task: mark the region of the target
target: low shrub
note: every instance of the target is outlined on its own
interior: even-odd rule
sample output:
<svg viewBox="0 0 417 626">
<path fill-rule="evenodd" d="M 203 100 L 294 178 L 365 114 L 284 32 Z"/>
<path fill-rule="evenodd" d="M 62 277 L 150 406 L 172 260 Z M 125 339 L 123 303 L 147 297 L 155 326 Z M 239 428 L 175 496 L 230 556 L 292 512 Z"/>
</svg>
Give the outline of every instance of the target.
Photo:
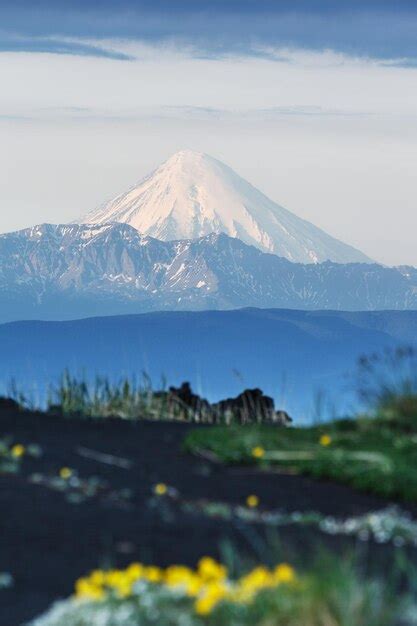
<svg viewBox="0 0 417 626">
<path fill-rule="evenodd" d="M 158 419 L 163 415 L 168 415 L 166 398 L 166 394 L 154 394 L 150 381 L 145 375 L 140 382 L 134 380 L 124 379 L 117 383 L 111 383 L 108 378 L 97 377 L 90 383 L 86 379 L 73 376 L 67 369 L 63 374 L 58 385 L 49 387 L 47 401 L 47 411 L 67 416 L 90 417 L 96 418 L 117 417 L 128 419 L 142 417 Z"/>
<path fill-rule="evenodd" d="M 206 556 L 200 561 L 196 570 L 183 566 L 172 566 L 165 569 L 134 563 L 124 570 L 96 571 L 76 582 L 74 598 L 56 604 L 48 613 L 32 622 L 32 626 L 131 626 L 301 626 L 394 626 L 401 615 L 403 619 L 412 606 L 411 597 L 395 595 L 386 583 L 361 577 L 351 563 L 326 560 L 319 567 L 307 574 L 297 574 L 290 565 L 282 563 L 271 569 L 259 565 L 236 580 L 230 577 L 227 568 Z"/>
<path fill-rule="evenodd" d="M 364 356 L 359 360 L 357 374 L 357 385 L 359 397 L 371 415 L 390 422 L 394 427 L 411 431 L 417 431 L 417 350 L 412 347 L 400 347 L 396 349 L 388 349 L 381 353 L 376 353 L 368 356 Z"/>
</svg>

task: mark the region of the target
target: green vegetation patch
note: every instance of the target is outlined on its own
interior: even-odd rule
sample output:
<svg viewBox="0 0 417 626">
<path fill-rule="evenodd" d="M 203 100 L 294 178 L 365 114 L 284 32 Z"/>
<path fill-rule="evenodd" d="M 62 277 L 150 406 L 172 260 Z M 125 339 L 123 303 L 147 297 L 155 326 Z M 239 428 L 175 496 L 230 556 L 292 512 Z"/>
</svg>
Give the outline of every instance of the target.
<svg viewBox="0 0 417 626">
<path fill-rule="evenodd" d="M 319 478 L 328 478 L 349 484 L 355 488 L 375 493 L 388 498 L 396 498 L 408 501 L 417 501 L 417 433 L 403 431 L 395 424 L 383 419 L 363 419 L 336 421 L 329 424 L 307 428 L 283 428 L 260 425 L 240 427 L 216 427 L 193 431 L 187 436 L 184 446 L 187 451 L 204 455 L 229 464 L 251 465 L 263 469 L 278 468 L 284 473 L 306 474 Z"/>
</svg>

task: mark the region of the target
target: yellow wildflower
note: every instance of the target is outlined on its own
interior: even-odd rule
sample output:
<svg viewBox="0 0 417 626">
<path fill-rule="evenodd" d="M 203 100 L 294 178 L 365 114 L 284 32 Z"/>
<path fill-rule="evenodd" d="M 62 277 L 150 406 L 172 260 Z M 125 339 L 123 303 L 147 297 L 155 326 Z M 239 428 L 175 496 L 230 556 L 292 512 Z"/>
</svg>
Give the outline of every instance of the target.
<svg viewBox="0 0 417 626">
<path fill-rule="evenodd" d="M 121 578 L 121 579 L 115 590 L 118 597 L 121 598 L 125 598 L 129 597 L 132 593 L 132 581 L 127 578 L 125 576 Z"/>
<path fill-rule="evenodd" d="M 184 589 L 189 596 L 194 597 L 200 592 L 203 582 L 198 574 L 188 567 L 179 565 L 174 565 L 169 567 L 165 570 L 164 579 L 165 584 L 169 587 L 178 587 Z"/>
<path fill-rule="evenodd" d="M 60 477 L 65 480 L 69 479 L 72 476 L 73 472 L 69 467 L 62 467 L 59 472 Z"/>
<path fill-rule="evenodd" d="M 123 572 L 120 570 L 116 569 L 112 569 L 112 570 L 107 571 L 105 577 L 105 584 L 110 587 L 114 589 L 118 587 L 121 584 L 123 576 Z"/>
<path fill-rule="evenodd" d="M 85 578 L 80 578 L 76 583 L 75 587 L 76 593 L 76 597 L 88 600 L 95 601 L 100 601 L 105 597 L 105 593 L 103 589 L 98 585 L 94 585 L 89 579 Z"/>
<path fill-rule="evenodd" d="M 195 603 L 195 610 L 197 614 L 202 615 L 206 615 L 210 613 L 214 607 L 215 603 L 212 598 L 208 596 L 204 596 L 202 597 L 197 599 Z"/>
<path fill-rule="evenodd" d="M 153 566 L 149 566 L 145 568 L 144 573 L 144 577 L 150 582 L 154 583 L 158 583 L 162 581 L 163 576 L 163 572 L 159 567 Z"/>
<path fill-rule="evenodd" d="M 290 583 L 294 581 L 296 577 L 294 569 L 290 565 L 286 563 L 282 563 L 277 566 L 274 571 L 275 578 L 278 583 Z"/>
<path fill-rule="evenodd" d="M 12 447 L 11 452 L 12 456 L 16 458 L 18 458 L 22 457 L 25 453 L 26 449 L 24 448 L 26 447 L 21 444 L 16 444 Z"/>
<path fill-rule="evenodd" d="M 95 586 L 103 586 L 105 583 L 105 575 L 103 571 L 101 570 L 95 570 L 90 574 L 89 578 L 90 582 Z"/>
<path fill-rule="evenodd" d="M 332 441 L 331 437 L 327 434 L 323 434 L 320 438 L 319 441 L 320 445 L 326 447 L 330 445 Z"/>
<path fill-rule="evenodd" d="M 257 459 L 260 459 L 264 457 L 265 453 L 265 451 L 263 447 L 259 446 L 255 446 L 252 450 L 252 456 Z"/>
<path fill-rule="evenodd" d="M 193 573 L 191 569 L 185 566 L 179 565 L 172 565 L 165 570 L 165 574 L 164 579 L 165 583 L 169 586 L 173 586 L 180 585 L 184 583 L 189 580 Z"/>
<path fill-rule="evenodd" d="M 227 575 L 227 568 L 217 562 L 213 558 L 205 556 L 201 558 L 198 564 L 198 574 L 204 581 L 219 580 L 224 580 Z"/>
<path fill-rule="evenodd" d="M 191 597 L 195 597 L 199 595 L 201 591 L 204 586 L 204 582 L 198 575 L 194 574 L 187 582 L 185 586 L 187 595 Z"/>
<path fill-rule="evenodd" d="M 143 576 L 144 576 L 144 570 L 145 572 L 143 565 L 139 563 L 133 563 L 131 564 L 130 564 L 126 571 L 126 575 L 132 582 L 136 582 L 138 580 Z"/>
<path fill-rule="evenodd" d="M 168 588 L 178 588 L 194 600 L 194 608 L 197 614 L 203 616 L 210 614 L 221 602 L 225 600 L 237 603 L 250 603 L 258 593 L 265 589 L 275 588 L 282 584 L 289 584 L 296 580 L 295 570 L 288 563 L 281 563 L 271 570 L 263 566 L 257 567 L 236 581 L 229 580 L 227 568 L 210 557 L 206 556 L 200 560 L 195 570 L 183 565 L 174 565 L 163 570 L 155 566 L 145 566 L 140 563 L 133 563 L 124 570 L 115 569 L 106 571 L 100 570 L 93 570 L 88 577 L 78 579 L 75 586 L 76 597 L 83 600 L 92 601 L 98 601 L 115 596 L 121 599 L 127 598 L 134 594 L 135 582 L 140 579 L 156 584 L 164 585 Z"/>
<path fill-rule="evenodd" d="M 254 569 L 247 575 L 241 578 L 239 582 L 242 587 L 254 592 L 265 587 L 272 586 L 275 582 L 274 578 L 271 572 L 267 568 L 263 566 L 259 566 Z"/>
<path fill-rule="evenodd" d="M 194 606 L 198 615 L 206 615 L 212 612 L 212 611 L 217 605 L 219 603 L 227 597 L 228 593 L 228 588 L 223 582 L 214 581 L 207 586 L 201 596 L 196 601 Z"/>
<path fill-rule="evenodd" d="M 258 496 L 254 495 L 249 495 L 246 500 L 246 503 L 249 508 L 256 508 L 259 504 L 259 500 Z"/>
<path fill-rule="evenodd" d="M 168 488 L 166 484 L 162 483 L 159 483 L 155 485 L 154 489 L 154 493 L 159 496 L 162 496 L 166 494 L 168 490 Z"/>
</svg>

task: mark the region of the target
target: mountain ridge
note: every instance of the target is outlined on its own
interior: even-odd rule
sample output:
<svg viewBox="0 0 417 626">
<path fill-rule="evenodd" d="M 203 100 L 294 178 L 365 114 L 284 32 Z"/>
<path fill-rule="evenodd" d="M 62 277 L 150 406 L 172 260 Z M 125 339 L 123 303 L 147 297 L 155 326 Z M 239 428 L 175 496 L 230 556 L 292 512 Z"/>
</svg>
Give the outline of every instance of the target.
<svg viewBox="0 0 417 626">
<path fill-rule="evenodd" d="M 225 234 L 210 234 L 200 239 L 164 242 L 150 237 L 144 237 L 134 228 L 126 224 L 99 225 L 40 225 L 0 236 L 0 321 L 41 317 L 48 319 L 67 319 L 95 315 L 101 311 L 108 315 L 163 310 L 231 309 L 254 306 L 264 308 L 359 310 L 386 309 L 417 309 L 417 270 L 413 268 L 392 268 L 366 263 L 337 264 L 329 261 L 318 264 L 298 264 L 259 250 Z"/>
</svg>

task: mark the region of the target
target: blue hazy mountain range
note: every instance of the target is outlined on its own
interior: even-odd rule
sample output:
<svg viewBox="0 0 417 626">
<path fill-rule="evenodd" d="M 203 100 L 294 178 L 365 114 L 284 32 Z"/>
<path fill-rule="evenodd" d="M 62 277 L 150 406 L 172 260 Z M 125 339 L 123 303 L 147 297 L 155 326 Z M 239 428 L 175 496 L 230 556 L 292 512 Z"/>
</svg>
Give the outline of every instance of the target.
<svg viewBox="0 0 417 626">
<path fill-rule="evenodd" d="M 110 223 L 101 225 L 42 225 L 16 232 L 0 235 L 0 322 L 27 319 L 61 320 L 101 315 L 112 315 L 167 310 L 192 310 L 233 309 L 250 306 L 261 308 L 328 309 L 340 310 L 417 309 L 417 270 L 411 266 L 391 268 L 373 263 L 295 263 L 276 255 L 267 253 L 224 234 L 211 234 L 195 239 L 176 241 L 163 241 L 141 234 L 129 224 Z"/>
<path fill-rule="evenodd" d="M 0 325 L 0 365 L 3 381 L 16 380 L 17 385 L 36 400 L 44 397 L 46 384 L 57 381 L 60 372 L 69 367 L 73 374 L 106 375 L 115 380 L 144 371 L 152 378 L 154 388 L 159 388 L 162 376 L 172 385 L 188 379 L 198 392 L 213 400 L 237 394 L 244 387 L 259 387 L 275 398 L 279 406 L 288 410 L 299 424 L 313 417 L 315 399 L 323 392 L 320 415 L 342 414 L 353 411 L 358 406 L 355 397 L 355 365 L 359 356 L 393 346 L 414 344 L 417 334 L 417 311 L 336 312 L 332 311 L 307 311 L 247 308 L 233 311 L 165 312 L 123 316 L 103 317 L 61 322 L 35 321 L 14 322 Z"/>
</svg>

